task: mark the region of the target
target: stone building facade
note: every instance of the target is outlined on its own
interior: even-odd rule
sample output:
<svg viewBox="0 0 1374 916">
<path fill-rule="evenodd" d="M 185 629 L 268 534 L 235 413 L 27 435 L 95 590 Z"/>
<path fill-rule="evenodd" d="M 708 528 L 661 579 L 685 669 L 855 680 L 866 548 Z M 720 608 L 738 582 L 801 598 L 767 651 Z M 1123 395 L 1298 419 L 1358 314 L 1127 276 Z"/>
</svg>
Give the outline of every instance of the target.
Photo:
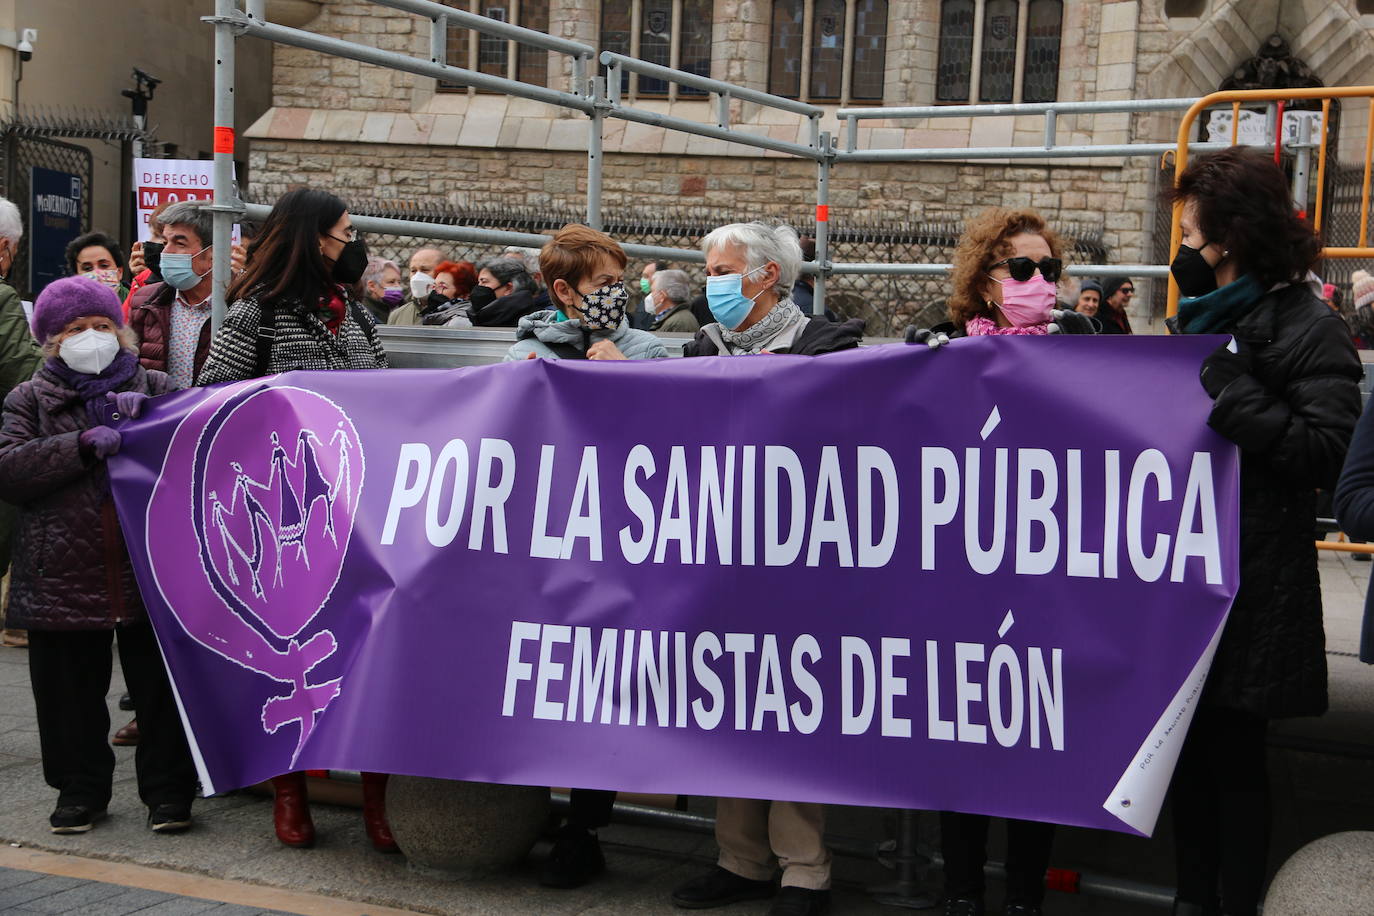
<svg viewBox="0 0 1374 916">
<path fill-rule="evenodd" d="M 827 109 L 821 128 L 842 134 L 833 112 L 843 106 L 911 106 L 963 101 L 1084 100 L 1191 97 L 1215 91 L 1274 34 L 1327 86 L 1374 84 L 1374 0 L 805 0 L 444 0 L 597 47 L 628 51 L 762 91 L 789 91 Z M 250 196 L 264 201 L 300 183 L 324 185 L 346 197 L 465 203 L 498 200 L 513 207 L 575 210 L 585 207 L 588 118 L 540 103 L 436 85 L 435 80 L 278 46 L 273 67 L 273 107 L 245 132 L 250 141 Z M 1159 163 L 1146 160 L 958 162 L 958 147 L 1039 144 L 1044 130 L 1040 117 L 866 121 L 858 140 L 864 148 L 952 148 L 952 162 L 837 165 L 830 181 L 832 226 L 859 218 L 958 223 L 986 205 L 1034 206 L 1057 224 L 1094 228 L 1113 263 L 1154 263 Z M 605 124 L 605 206 L 650 215 L 687 206 L 703 209 L 725 221 L 754 215 L 807 213 L 815 200 L 816 171 L 812 162 L 610 118 Z M 431 21 L 355 0 L 322 0 L 306 29 L 428 59 Z M 448 62 L 572 90 L 569 60 L 560 54 L 508 54 L 504 44 L 450 29 Z M 1103 144 L 1173 139 L 1178 115 L 1061 117 L 1059 143 Z M 701 122 L 715 121 L 713 99 L 661 92 L 650 82 L 624 86 L 627 104 Z M 805 144 L 809 133 L 803 118 L 735 100 L 730 111 L 736 127 Z M 1340 161 L 1359 163 L 1363 154 L 1366 106 L 1349 105 L 1341 116 Z"/>
</svg>

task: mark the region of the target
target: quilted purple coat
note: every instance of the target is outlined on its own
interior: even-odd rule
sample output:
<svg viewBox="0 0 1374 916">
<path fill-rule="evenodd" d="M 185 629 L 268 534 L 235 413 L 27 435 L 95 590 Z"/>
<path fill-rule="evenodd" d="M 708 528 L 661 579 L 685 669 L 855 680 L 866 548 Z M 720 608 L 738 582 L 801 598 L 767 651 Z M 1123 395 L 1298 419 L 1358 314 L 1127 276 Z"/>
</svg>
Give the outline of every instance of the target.
<svg viewBox="0 0 1374 916">
<path fill-rule="evenodd" d="M 40 630 L 103 630 L 143 617 L 143 608 L 110 492 L 105 461 L 83 457 L 78 450 L 78 434 L 94 425 L 80 396 L 44 367 L 5 397 L 0 435 L 0 499 L 20 507 L 19 526 L 13 557 L 7 626 Z M 166 374 L 140 368 L 120 389 L 159 395 L 171 390 Z"/>
</svg>

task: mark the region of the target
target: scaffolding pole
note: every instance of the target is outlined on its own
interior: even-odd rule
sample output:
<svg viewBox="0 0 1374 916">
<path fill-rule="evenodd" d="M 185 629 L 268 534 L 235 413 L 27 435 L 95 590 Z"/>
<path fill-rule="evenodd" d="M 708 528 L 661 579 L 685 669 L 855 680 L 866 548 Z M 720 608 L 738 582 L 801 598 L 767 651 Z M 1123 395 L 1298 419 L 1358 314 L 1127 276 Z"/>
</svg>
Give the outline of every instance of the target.
<svg viewBox="0 0 1374 916">
<path fill-rule="evenodd" d="M 238 203 L 233 181 L 233 164 L 235 144 L 235 35 L 230 14 L 235 14 L 234 0 L 215 0 L 215 39 L 213 147 L 212 254 L 212 332 L 218 331 L 227 310 L 226 295 L 230 275 L 232 230 L 235 208 Z"/>
</svg>

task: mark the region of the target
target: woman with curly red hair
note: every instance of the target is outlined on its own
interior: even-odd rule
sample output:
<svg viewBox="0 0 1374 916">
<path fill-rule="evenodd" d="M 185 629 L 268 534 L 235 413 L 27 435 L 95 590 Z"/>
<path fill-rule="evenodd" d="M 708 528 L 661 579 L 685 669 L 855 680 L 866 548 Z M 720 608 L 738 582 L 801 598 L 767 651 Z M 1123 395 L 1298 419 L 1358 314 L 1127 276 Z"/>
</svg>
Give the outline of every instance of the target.
<svg viewBox="0 0 1374 916">
<path fill-rule="evenodd" d="M 952 291 L 947 304 L 951 322 L 931 329 L 908 328 L 907 343 L 923 342 L 937 347 L 952 337 L 996 335 L 1035 336 L 1053 333 L 1092 334 L 1097 330 L 1092 319 L 1071 310 L 1058 310 L 1056 292 L 1063 270 L 1062 243 L 1036 211 L 995 209 L 986 210 L 969 223 L 955 250 L 951 274 Z"/>
</svg>

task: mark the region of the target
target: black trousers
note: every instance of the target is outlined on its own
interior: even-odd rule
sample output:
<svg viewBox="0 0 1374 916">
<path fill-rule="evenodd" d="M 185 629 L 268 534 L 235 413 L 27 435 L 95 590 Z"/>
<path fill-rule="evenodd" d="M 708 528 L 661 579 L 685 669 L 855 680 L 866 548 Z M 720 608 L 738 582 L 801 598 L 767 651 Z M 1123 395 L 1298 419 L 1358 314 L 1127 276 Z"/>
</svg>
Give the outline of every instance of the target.
<svg viewBox="0 0 1374 916">
<path fill-rule="evenodd" d="M 616 791 L 580 789 L 574 788 L 570 790 L 570 804 L 567 823 L 591 830 L 606 826 L 610 823 L 613 806 L 617 796 Z"/>
<path fill-rule="evenodd" d="M 164 803 L 190 803 L 196 791 L 197 774 L 152 627 L 145 622 L 111 630 L 59 631 L 30 630 L 29 667 L 36 706 L 45 781 L 59 792 L 58 806 L 80 805 L 103 810 L 111 798 L 115 755 L 109 744 L 110 722 L 106 699 L 112 675 L 111 643 L 117 637 L 121 664 L 129 691 L 137 705 L 140 736 L 135 759 L 140 798 L 149 807 Z"/>
<path fill-rule="evenodd" d="M 1270 829 L 1270 801 L 1266 745 L 1267 719 L 1236 710 L 1202 707 L 1198 709 L 1180 754 L 1171 787 L 1171 808 L 1174 824 L 1178 898 L 1182 901 L 1211 907 L 1220 893 L 1224 912 L 1231 916 L 1252 916 L 1257 912 L 1265 879 Z"/>
<path fill-rule="evenodd" d="M 944 859 L 945 895 L 950 898 L 982 899 L 984 894 L 984 868 L 987 858 L 986 851 L 990 817 L 951 812 L 940 812 L 941 848 Z M 1041 822 L 1007 819 L 1006 904 L 1040 906 L 1045 894 L 1045 875 L 1049 864 L 1055 825 Z"/>
</svg>

